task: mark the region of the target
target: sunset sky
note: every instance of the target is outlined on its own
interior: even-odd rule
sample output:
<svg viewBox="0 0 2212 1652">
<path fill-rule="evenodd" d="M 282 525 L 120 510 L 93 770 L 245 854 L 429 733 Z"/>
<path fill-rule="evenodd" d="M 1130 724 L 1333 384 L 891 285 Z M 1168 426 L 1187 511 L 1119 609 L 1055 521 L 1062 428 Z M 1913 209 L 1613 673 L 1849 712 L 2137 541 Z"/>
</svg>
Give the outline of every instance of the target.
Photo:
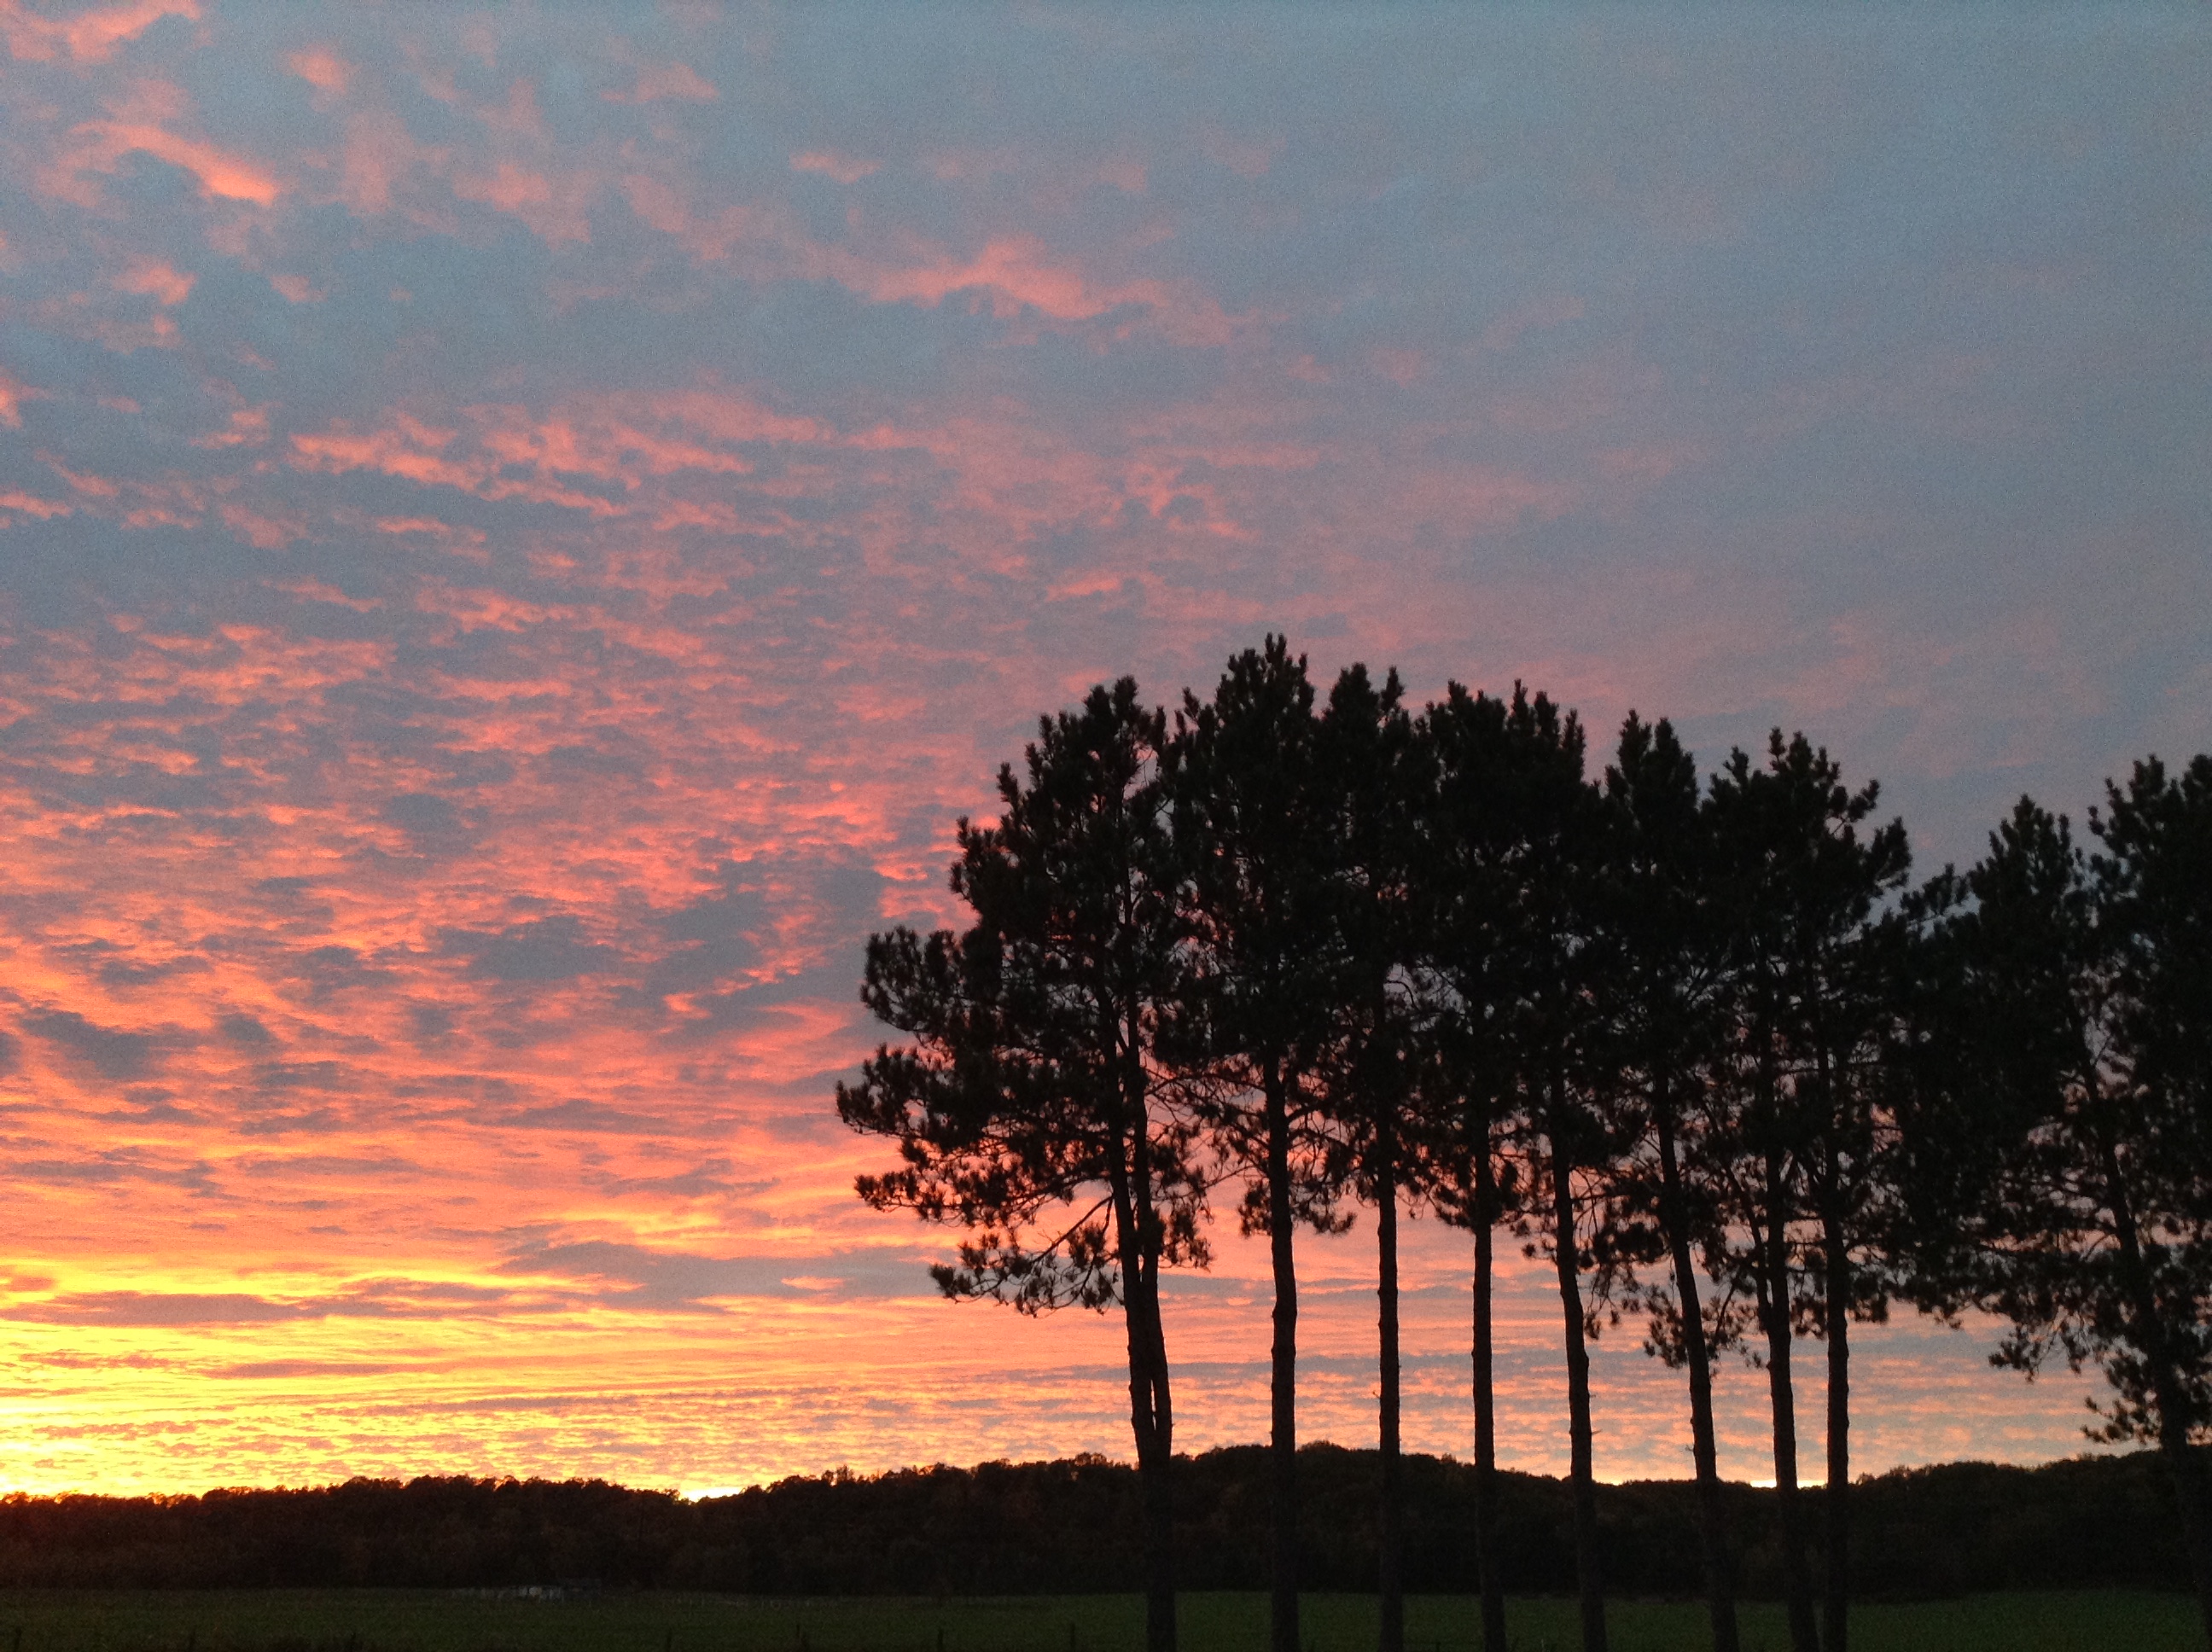
<svg viewBox="0 0 2212 1652">
<path fill-rule="evenodd" d="M 89 10 L 0 1 L 0 1489 L 160 1491 L 416 1473 L 591 1474 L 698 1491 L 824 1468 L 1130 1449 L 1115 1321 L 939 1302 L 924 1271 L 951 1236 L 860 1206 L 850 1183 L 885 1154 L 837 1125 L 831 1091 L 878 1038 L 855 998 L 869 932 L 957 919 L 943 879 L 953 830 L 1045 712 L 1125 671 L 1165 700 L 1278 629 L 1326 677 L 1353 659 L 1400 666 L 1417 697 L 1527 678 L 1608 732 L 1630 708 L 1673 717 L 1708 767 L 1775 725 L 1807 730 L 1908 821 L 1922 872 L 1966 856 L 2021 790 L 2079 814 L 2132 756 L 2212 748 L 2212 21 L 2203 6 L 1608 8 L 325 6 L 149 0 Z M 1990 1332 L 1905 1319 L 1864 1337 L 1856 1446 L 1868 1469 L 1973 1455 L 2032 1461 L 2076 1452 L 2093 1378 L 1990 1371 Z M 1260 1439 L 1266 1427 L 1266 1266 L 1228 1224 L 1212 1273 L 1177 1282 L 1168 1322 L 1184 1448 Z M 1371 1228 L 1306 1247 L 1306 1430 L 1372 1442 Z M 1422 1219 L 1410 1233 L 1409 1445 L 1467 1455 L 1465 1240 Z M 1599 1474 L 1686 1473 L 1684 1389 L 1624 1324 L 1599 1345 Z M 1555 1297 L 1516 1259 L 1504 1309 L 1503 1456 L 1547 1471 L 1565 1461 Z M 1759 1373 L 1722 1370 L 1725 1472 L 1767 1475 Z"/>
</svg>

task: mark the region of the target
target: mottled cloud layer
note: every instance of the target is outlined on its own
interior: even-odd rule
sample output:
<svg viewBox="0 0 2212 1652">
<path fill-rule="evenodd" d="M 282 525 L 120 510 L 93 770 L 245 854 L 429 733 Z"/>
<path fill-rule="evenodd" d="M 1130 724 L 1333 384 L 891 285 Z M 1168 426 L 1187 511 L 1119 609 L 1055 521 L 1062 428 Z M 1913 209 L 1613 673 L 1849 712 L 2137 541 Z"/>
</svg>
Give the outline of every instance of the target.
<svg viewBox="0 0 2212 1652">
<path fill-rule="evenodd" d="M 1316 661 L 1397 663 L 1419 693 L 1528 677 L 1608 726 L 1630 707 L 1674 715 L 1705 756 L 1801 725 L 1887 787 L 1929 861 L 1961 854 L 2022 787 L 2076 810 L 2130 756 L 2212 745 L 2206 22 L 2202 10 L 1851 13 L 568 9 L 537 15 L 143 1 L 82 9 L 0 4 L 0 1108 L 11 1238 L 0 1312 L 8 1485 L 155 1487 L 468 1467 L 713 1485 L 827 1466 L 1124 1448 L 1110 1322 L 1032 1325 L 928 1296 L 939 1236 L 858 1207 L 848 1187 L 878 1155 L 835 1127 L 829 1090 L 873 1041 L 852 990 L 871 928 L 946 919 L 949 835 L 1038 714 L 1125 670 L 1165 697 L 1277 628 Z M 1872 1341 L 1863 1447 L 1872 1463 L 2072 1451 L 2081 1388 L 1987 1373 L 1975 1337 L 1905 1326 Z M 1196 1446 L 1258 1435 L 1265 1341 L 1262 1270 L 1237 1243 L 1176 1299 L 1185 1438 Z M 1359 1236 L 1315 1248 L 1313 1430 L 1369 1437 L 1365 1254 Z M 1413 1440 L 1461 1451 L 1459 1241 L 1420 1227 Z M 1677 1470 L 1680 1396 L 1624 1326 L 1601 1363 L 1608 1474 Z M 1510 1454 L 1537 1467 L 1562 1458 L 1548 1307 L 1534 1275 L 1515 1294 Z M 1755 1381 L 1732 1377 L 1729 1469 L 1760 1473 Z"/>
</svg>

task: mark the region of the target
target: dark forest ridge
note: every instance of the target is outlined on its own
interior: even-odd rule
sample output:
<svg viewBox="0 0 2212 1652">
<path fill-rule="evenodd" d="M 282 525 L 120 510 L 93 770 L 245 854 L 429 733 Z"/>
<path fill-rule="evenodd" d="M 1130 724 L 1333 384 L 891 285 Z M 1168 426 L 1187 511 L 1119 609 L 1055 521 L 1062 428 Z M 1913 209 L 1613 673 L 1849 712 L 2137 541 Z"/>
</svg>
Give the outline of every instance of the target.
<svg viewBox="0 0 2212 1652">
<path fill-rule="evenodd" d="M 1142 1583 L 1136 1470 L 1098 1457 L 909 1469 L 861 1477 L 840 1470 L 699 1501 L 599 1481 L 481 1480 L 456 1477 L 137 1498 L 76 1496 L 0 1499 L 0 1588 L 494 1587 L 587 1582 L 603 1588 L 708 1589 L 769 1595 L 1085 1594 L 1132 1591 Z M 2150 1452 L 2023 1467 L 1967 1462 L 1895 1472 L 1859 1482 L 1853 1536 L 1855 1576 L 1869 1596 L 1910 1599 L 2003 1589 L 2188 1586 L 2169 1483 Z M 1265 1450 L 1227 1448 L 1177 1461 L 1178 1544 L 1192 1589 L 1264 1588 L 1269 1565 Z M 1626 1597 L 1686 1598 L 1699 1588 L 1693 1485 L 1668 1480 L 1598 1487 L 1599 1523 L 1613 1591 Z M 1311 1444 L 1300 1452 L 1304 1503 L 1300 1565 L 1314 1591 L 1374 1589 L 1376 1453 Z M 1407 1584 L 1416 1592 L 1469 1592 L 1474 1585 L 1472 1467 L 1446 1457 L 1407 1455 Z M 1576 1585 L 1569 1491 L 1560 1479 L 1502 1474 L 1501 1562 L 1514 1594 L 1570 1593 Z M 1773 1492 L 1735 1484 L 1727 1488 L 1747 1594 L 1775 1599 L 1783 1588 Z"/>
</svg>

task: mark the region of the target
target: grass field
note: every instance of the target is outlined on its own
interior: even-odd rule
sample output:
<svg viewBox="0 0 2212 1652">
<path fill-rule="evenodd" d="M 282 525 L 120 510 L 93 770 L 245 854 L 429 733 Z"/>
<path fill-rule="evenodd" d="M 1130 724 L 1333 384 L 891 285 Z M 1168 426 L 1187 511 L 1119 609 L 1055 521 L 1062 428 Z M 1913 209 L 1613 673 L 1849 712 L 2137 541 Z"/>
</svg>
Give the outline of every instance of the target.
<svg viewBox="0 0 2212 1652">
<path fill-rule="evenodd" d="M 561 1603 L 422 1591 L 263 1591 L 0 1593 L 0 1652 L 1135 1652 L 1141 1645 L 1141 1602 L 1128 1595 L 951 1600 L 774 1600 L 698 1595 L 624 1594 Z M 2000 1594 L 1902 1606 L 1865 1606 L 1854 1615 L 1853 1644 L 1863 1652 L 2202 1652 L 2193 1603 L 2184 1595 L 2111 1592 Z M 1182 1598 L 1182 1644 L 1192 1652 L 1258 1652 L 1265 1646 L 1266 1597 L 1249 1594 L 1199 1594 Z M 1608 1613 L 1614 1652 L 1688 1652 L 1708 1644 L 1698 1605 L 1615 1602 Z M 1374 1646 L 1375 1610 L 1371 1596 L 1309 1595 L 1304 1620 L 1311 1652 L 1349 1652 Z M 1480 1634 L 1471 1600 L 1460 1597 L 1417 1597 L 1409 1603 L 1409 1652 L 1476 1648 Z M 1568 1652 L 1579 1645 L 1573 1601 L 1530 1599 L 1510 1603 L 1510 1631 L 1519 1652 Z M 1778 1609 L 1754 1604 L 1745 1610 L 1746 1648 L 1782 1652 L 1787 1639 Z"/>
</svg>

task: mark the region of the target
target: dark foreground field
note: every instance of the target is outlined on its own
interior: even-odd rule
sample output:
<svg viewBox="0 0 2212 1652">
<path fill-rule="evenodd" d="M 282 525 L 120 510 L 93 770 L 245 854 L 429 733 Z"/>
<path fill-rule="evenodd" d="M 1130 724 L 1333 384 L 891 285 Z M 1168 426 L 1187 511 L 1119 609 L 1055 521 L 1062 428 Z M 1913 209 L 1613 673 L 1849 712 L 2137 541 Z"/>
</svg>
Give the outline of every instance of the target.
<svg viewBox="0 0 2212 1652">
<path fill-rule="evenodd" d="M 787 1600 L 640 1593 L 556 1603 L 428 1590 L 334 1590 L 18 1592 L 0 1594 L 0 1649 L 13 1652 L 1133 1652 L 1142 1644 L 1140 1601 L 1127 1595 L 1037 1596 L 992 1600 Z M 2155 1652 L 2198 1647 L 2193 1604 L 2184 1595 L 2133 1591 L 1988 1594 L 1932 1603 L 1868 1605 L 1855 1618 L 1852 1641 L 1860 1652 Z M 1249 1593 L 1201 1593 L 1184 1597 L 1182 1642 L 1194 1652 L 1256 1652 L 1265 1645 L 1266 1596 Z M 1617 1652 L 1690 1652 L 1706 1644 L 1702 1609 L 1693 1605 L 1617 1602 L 1611 1610 Z M 1375 1644 L 1372 1597 L 1324 1594 L 1306 1598 L 1307 1642 L 1314 1652 L 1350 1652 Z M 1480 1643 L 1473 1602 L 1459 1596 L 1417 1596 L 1409 1602 L 1409 1649 L 1470 1649 Z M 1578 1644 L 1572 1600 L 1534 1598 L 1511 1603 L 1511 1632 L 1521 1652 L 1565 1651 Z M 1778 1652 L 1787 1641 L 1778 1606 L 1754 1604 L 1745 1608 L 1746 1647 Z"/>
</svg>

